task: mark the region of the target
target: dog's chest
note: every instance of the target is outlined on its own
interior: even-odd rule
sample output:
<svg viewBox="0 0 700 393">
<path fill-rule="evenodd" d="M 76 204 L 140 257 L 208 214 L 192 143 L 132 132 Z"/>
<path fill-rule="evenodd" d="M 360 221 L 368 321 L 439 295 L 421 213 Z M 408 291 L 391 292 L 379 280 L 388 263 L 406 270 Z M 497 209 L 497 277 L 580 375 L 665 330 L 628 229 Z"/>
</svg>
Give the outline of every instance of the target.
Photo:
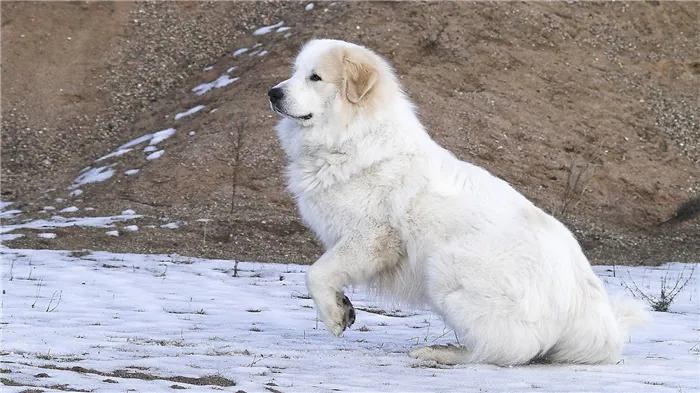
<svg viewBox="0 0 700 393">
<path fill-rule="evenodd" d="M 326 159 L 291 164 L 289 168 L 288 190 L 295 196 L 300 213 L 305 222 L 328 248 L 344 236 L 355 231 L 361 231 L 374 223 L 386 221 L 390 213 L 391 178 L 383 164 L 360 169 L 351 167 L 350 163 L 340 160 L 333 162 Z"/>
</svg>

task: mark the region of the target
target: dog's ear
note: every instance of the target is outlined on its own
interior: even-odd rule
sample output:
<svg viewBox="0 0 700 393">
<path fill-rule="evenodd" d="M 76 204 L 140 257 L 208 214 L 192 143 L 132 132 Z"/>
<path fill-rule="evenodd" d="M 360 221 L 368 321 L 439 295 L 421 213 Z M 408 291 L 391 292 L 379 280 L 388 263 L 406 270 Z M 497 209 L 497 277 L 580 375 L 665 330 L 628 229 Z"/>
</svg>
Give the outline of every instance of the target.
<svg viewBox="0 0 700 393">
<path fill-rule="evenodd" d="M 344 58 L 343 63 L 345 74 L 345 87 L 347 99 L 353 104 L 357 104 L 370 94 L 378 79 L 377 71 L 369 64 L 369 62 L 356 54 L 348 53 Z"/>
</svg>

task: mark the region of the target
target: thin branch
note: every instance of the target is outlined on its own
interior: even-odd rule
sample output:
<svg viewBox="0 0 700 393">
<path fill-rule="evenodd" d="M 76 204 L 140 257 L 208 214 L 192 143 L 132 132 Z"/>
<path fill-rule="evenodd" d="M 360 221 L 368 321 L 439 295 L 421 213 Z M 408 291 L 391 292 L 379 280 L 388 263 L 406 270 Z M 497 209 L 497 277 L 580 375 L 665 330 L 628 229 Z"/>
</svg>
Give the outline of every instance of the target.
<svg viewBox="0 0 700 393">
<path fill-rule="evenodd" d="M 235 203 L 236 189 L 238 180 L 238 174 L 240 167 L 240 163 L 241 153 L 243 146 L 244 135 L 247 125 L 246 120 L 241 120 L 237 123 L 236 132 L 236 137 L 235 142 L 233 146 L 233 156 L 232 183 L 231 206 L 230 214 L 233 214 L 235 210 Z"/>
<path fill-rule="evenodd" d="M 54 291 L 48 305 L 47 306 L 46 312 L 53 312 L 59 305 L 62 299 L 62 290 L 60 291 Z M 58 293 L 57 303 L 56 301 L 56 303 L 52 309 L 51 306 Z"/>
</svg>

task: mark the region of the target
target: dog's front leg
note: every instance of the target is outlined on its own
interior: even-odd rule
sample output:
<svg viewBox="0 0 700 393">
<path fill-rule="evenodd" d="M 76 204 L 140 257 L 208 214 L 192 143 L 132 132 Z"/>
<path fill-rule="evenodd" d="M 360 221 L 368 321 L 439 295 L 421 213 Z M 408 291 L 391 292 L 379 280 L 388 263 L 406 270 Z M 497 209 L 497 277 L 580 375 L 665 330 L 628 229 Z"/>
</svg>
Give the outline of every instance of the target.
<svg viewBox="0 0 700 393">
<path fill-rule="evenodd" d="M 391 229 L 381 229 L 348 236 L 331 248 L 309 268 L 306 274 L 306 282 L 309 292 L 315 303 L 322 321 L 333 335 L 340 336 L 347 327 L 351 326 L 355 319 L 355 312 L 348 298 L 344 295 L 343 291 L 346 286 L 368 283 L 379 272 L 395 265 L 399 260 L 401 252 L 401 245 L 398 237 Z"/>
</svg>

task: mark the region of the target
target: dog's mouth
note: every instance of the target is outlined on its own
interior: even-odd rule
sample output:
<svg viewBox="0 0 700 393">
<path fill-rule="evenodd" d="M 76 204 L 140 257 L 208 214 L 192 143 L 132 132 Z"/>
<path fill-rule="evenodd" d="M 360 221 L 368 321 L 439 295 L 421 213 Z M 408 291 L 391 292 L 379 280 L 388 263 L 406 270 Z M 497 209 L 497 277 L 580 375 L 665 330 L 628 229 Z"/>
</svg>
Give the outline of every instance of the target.
<svg viewBox="0 0 700 393">
<path fill-rule="evenodd" d="M 298 120 L 310 120 L 313 116 L 313 114 L 311 113 L 301 116 L 296 116 L 288 113 L 281 109 L 271 102 L 270 104 L 272 111 L 280 115 Z"/>
</svg>

